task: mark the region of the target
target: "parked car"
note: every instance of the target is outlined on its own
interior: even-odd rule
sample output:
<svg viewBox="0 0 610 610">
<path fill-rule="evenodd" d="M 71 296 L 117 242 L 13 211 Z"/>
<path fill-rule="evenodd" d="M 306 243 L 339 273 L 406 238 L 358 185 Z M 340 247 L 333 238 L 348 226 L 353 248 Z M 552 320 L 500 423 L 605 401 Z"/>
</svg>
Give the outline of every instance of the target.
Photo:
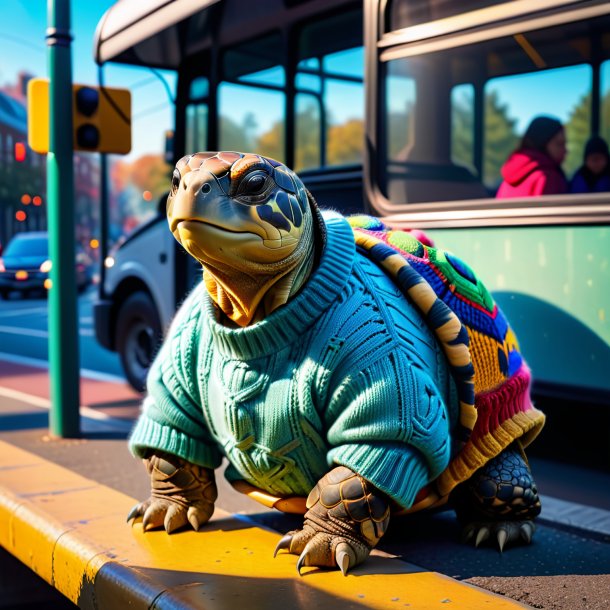
<svg viewBox="0 0 610 610">
<path fill-rule="evenodd" d="M 48 233 L 42 231 L 17 233 L 8 243 L 0 260 L 0 297 L 7 298 L 12 291 L 20 292 L 25 296 L 34 291 L 46 291 L 51 267 L 49 255 Z M 92 261 L 80 244 L 77 244 L 75 257 L 77 289 L 81 292 L 88 286 L 92 278 Z"/>
</svg>

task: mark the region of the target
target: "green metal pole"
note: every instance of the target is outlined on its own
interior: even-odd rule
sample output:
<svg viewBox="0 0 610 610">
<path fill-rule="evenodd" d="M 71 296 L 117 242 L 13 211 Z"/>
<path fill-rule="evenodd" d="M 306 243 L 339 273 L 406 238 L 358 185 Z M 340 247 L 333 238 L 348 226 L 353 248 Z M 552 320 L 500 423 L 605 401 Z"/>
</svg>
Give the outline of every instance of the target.
<svg viewBox="0 0 610 610">
<path fill-rule="evenodd" d="M 52 285 L 49 291 L 49 362 L 51 407 L 50 416 L 50 434 L 61 437 L 72 437 L 80 435 L 79 404 L 79 376 L 77 300 L 75 262 L 75 223 L 72 124 L 72 70 L 71 63 L 70 0 L 48 0 L 48 25 L 47 34 L 48 54 L 50 117 L 49 152 L 47 158 L 47 191 L 48 213 L 49 252 L 52 263 L 51 276 Z"/>
</svg>

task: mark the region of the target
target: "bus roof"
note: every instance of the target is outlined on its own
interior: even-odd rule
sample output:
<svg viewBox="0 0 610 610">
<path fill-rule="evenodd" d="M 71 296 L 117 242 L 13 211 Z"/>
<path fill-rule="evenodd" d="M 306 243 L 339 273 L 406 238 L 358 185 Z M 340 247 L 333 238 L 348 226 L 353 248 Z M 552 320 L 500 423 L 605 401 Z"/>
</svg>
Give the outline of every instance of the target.
<svg viewBox="0 0 610 610">
<path fill-rule="evenodd" d="M 94 39 L 94 60 L 99 64 L 111 61 L 173 69 L 177 68 L 183 55 L 181 40 L 183 29 L 182 24 L 197 15 L 199 20 L 202 10 L 216 3 L 220 0 L 149 0 L 145 2 L 138 0 L 120 0 L 107 10 L 98 24 Z"/>
<path fill-rule="evenodd" d="M 120 0 L 107 11 L 99 22 L 94 41 L 94 59 L 99 65 L 109 61 L 167 69 L 178 69 L 184 60 L 215 45 L 230 45 L 240 43 L 247 39 L 264 35 L 273 30 L 290 29 L 291 23 L 315 20 L 322 14 L 332 12 L 339 13 L 349 8 L 362 7 L 362 1 L 355 0 L 261 0 L 255 3 L 250 0 L 182 0 Z"/>
</svg>

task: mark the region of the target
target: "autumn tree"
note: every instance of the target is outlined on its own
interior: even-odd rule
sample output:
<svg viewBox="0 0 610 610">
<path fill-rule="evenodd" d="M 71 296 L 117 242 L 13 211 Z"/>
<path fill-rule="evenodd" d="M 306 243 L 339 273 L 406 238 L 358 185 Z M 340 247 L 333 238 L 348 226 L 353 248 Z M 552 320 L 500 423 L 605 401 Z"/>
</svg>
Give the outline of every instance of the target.
<svg viewBox="0 0 610 610">
<path fill-rule="evenodd" d="M 315 168 L 320 166 L 321 162 L 320 139 L 320 133 L 321 125 L 319 108 L 314 101 L 306 104 L 304 108 L 297 113 L 295 122 L 296 130 L 295 168 L 296 172 L 302 169 Z"/>
<path fill-rule="evenodd" d="M 263 134 L 257 139 L 256 152 L 264 156 L 283 162 L 284 160 L 284 136 L 285 126 L 283 121 L 278 121 L 273 124 L 270 130 Z"/>
</svg>

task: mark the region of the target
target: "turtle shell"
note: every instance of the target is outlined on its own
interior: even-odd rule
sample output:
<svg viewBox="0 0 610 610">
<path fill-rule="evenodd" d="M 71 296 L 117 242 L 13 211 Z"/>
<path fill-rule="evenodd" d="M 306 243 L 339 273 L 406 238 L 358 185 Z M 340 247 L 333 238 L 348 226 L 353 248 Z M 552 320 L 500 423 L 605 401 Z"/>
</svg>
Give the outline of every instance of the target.
<svg viewBox="0 0 610 610">
<path fill-rule="evenodd" d="M 369 257 L 387 272 L 406 297 L 416 306 L 435 335 L 444 352 L 457 388 L 460 402 L 459 422 L 453 434 L 457 449 L 449 465 L 433 483 L 421 491 L 412 507 L 402 512 L 411 512 L 443 503 L 455 486 L 469 478 L 473 473 L 518 438 L 524 448 L 536 437 L 544 423 L 545 415 L 533 406 L 530 397 L 531 374 L 521 355 L 517 338 L 503 314 L 482 282 L 470 267 L 453 254 L 421 243 L 410 232 L 390 229 L 378 221 L 366 222 L 359 216 L 348 220 L 352 226 L 357 244 Z"/>
</svg>

